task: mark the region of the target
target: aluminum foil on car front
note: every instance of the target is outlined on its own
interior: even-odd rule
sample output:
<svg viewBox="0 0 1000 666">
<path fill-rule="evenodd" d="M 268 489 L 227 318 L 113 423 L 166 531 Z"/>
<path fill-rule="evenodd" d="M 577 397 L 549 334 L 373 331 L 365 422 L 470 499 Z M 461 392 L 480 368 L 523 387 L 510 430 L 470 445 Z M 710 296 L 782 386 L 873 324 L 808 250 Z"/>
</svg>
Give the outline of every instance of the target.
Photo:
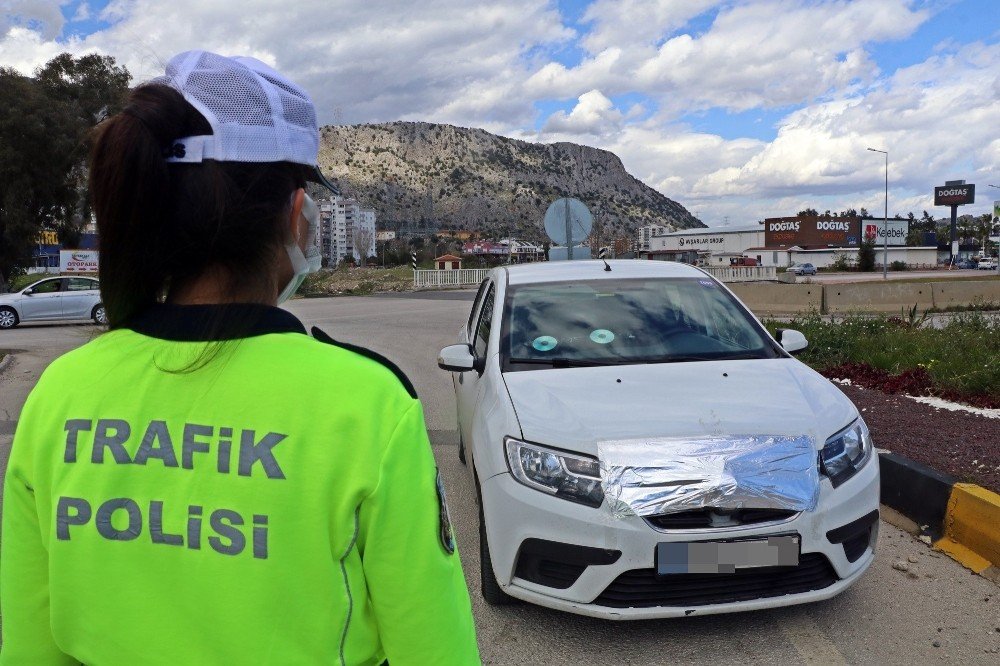
<svg viewBox="0 0 1000 666">
<path fill-rule="evenodd" d="M 615 517 L 658 515 L 705 508 L 729 509 L 758 508 L 810 511 L 816 507 L 819 493 L 818 455 L 813 438 L 806 436 L 710 436 L 695 438 L 673 438 L 600 441 L 598 449 L 603 487 L 608 506 Z"/>
</svg>

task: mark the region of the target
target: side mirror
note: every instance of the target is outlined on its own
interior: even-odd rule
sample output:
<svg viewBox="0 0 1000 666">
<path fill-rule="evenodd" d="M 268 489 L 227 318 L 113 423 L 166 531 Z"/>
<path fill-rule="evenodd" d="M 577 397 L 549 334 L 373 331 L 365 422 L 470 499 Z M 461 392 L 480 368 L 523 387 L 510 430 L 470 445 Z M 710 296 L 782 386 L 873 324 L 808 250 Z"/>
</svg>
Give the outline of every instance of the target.
<svg viewBox="0 0 1000 666">
<path fill-rule="evenodd" d="M 26 296 L 32 296 L 34 293 L 32 289 L 28 288 L 23 291 L 22 294 Z"/>
<path fill-rule="evenodd" d="M 443 348 L 439 353 L 437 363 L 440 368 L 452 372 L 465 372 L 475 369 L 475 358 L 472 353 L 470 345 L 466 344 L 455 344 Z"/>
<path fill-rule="evenodd" d="M 806 349 L 808 345 L 807 339 L 801 332 L 791 329 L 777 329 L 778 340 L 784 350 L 790 354 L 794 355 Z"/>
</svg>

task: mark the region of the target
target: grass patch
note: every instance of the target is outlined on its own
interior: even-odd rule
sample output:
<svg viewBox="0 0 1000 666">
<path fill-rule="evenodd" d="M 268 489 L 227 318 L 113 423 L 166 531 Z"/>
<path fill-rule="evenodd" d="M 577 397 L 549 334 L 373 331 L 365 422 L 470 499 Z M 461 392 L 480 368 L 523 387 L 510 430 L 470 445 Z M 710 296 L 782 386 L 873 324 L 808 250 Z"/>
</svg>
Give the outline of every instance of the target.
<svg viewBox="0 0 1000 666">
<path fill-rule="evenodd" d="M 52 274 L 25 274 L 16 276 L 11 279 L 8 286 L 11 293 L 18 292 L 31 284 L 47 277 L 58 275 L 54 273 Z"/>
<path fill-rule="evenodd" d="M 939 328 L 923 326 L 924 318 L 913 311 L 907 317 L 891 316 L 851 315 L 828 320 L 815 313 L 783 322 L 768 320 L 764 323 L 772 333 L 778 328 L 790 328 L 802 331 L 810 344 L 798 358 L 819 371 L 839 376 L 836 371 L 855 373 L 869 387 L 894 392 L 915 392 L 946 397 L 984 406 L 1000 405 L 1000 320 L 974 311 L 955 314 Z"/>
</svg>

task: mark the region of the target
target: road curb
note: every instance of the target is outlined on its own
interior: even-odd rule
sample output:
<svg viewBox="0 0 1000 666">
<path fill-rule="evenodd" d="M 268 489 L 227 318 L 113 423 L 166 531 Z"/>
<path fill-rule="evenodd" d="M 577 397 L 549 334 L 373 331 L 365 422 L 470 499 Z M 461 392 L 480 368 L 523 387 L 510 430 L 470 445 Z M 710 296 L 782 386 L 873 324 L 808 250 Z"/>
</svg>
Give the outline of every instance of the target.
<svg viewBox="0 0 1000 666">
<path fill-rule="evenodd" d="M 0 373 L 3 373 L 9 366 L 13 364 L 15 357 L 13 354 L 7 353 L 1 361 L 0 359 Z"/>
<path fill-rule="evenodd" d="M 922 534 L 930 538 L 935 548 L 944 552 L 964 566 L 977 573 L 995 579 L 1000 571 L 1000 495 L 975 484 L 960 483 L 953 477 L 894 453 L 881 453 L 880 458 L 881 486 L 880 501 L 913 521 L 920 527 Z"/>
</svg>

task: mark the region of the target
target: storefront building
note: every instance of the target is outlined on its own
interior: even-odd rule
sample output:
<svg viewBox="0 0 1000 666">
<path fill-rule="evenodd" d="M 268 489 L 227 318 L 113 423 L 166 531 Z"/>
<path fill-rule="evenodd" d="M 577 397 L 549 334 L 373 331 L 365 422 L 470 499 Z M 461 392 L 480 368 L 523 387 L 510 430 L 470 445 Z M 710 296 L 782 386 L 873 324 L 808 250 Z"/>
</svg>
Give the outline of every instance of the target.
<svg viewBox="0 0 1000 666">
<path fill-rule="evenodd" d="M 707 229 L 685 230 L 651 237 L 647 259 L 677 261 L 707 266 L 727 266 L 744 258 L 754 260 L 758 265 L 782 268 L 799 263 L 810 263 L 822 269 L 844 262 L 855 265 L 862 239 L 870 238 L 876 245 L 876 264 L 881 266 L 885 242 L 888 238 L 888 263 L 901 262 L 913 267 L 933 267 L 937 262 L 936 247 L 909 247 L 905 245 L 910 223 L 905 220 L 850 217 L 797 216 L 765 219 L 762 223 Z"/>
</svg>

